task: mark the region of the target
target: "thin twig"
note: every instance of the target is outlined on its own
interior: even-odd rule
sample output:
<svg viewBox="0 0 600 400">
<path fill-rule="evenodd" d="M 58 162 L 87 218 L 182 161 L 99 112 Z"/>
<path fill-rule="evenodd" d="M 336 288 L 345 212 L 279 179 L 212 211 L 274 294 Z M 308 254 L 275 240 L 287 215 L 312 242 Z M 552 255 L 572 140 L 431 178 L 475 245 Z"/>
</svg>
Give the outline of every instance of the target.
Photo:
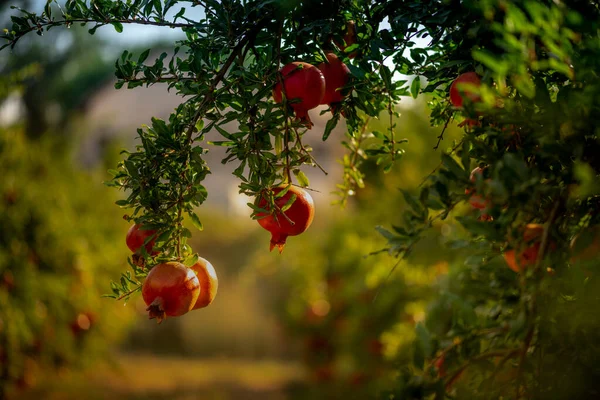
<svg viewBox="0 0 600 400">
<path fill-rule="evenodd" d="M 191 141 L 193 133 L 196 123 L 205 111 L 205 107 L 214 100 L 214 93 L 218 85 L 223 79 L 235 59 L 244 46 L 250 42 L 251 38 L 255 36 L 263 27 L 267 20 L 263 19 L 260 23 L 256 24 L 253 29 L 248 32 L 244 36 L 233 49 L 230 55 L 216 75 L 213 79 L 207 93 L 197 107 L 198 107 L 197 111 L 193 117 L 186 133 L 186 141 L 189 145 Z"/>
<path fill-rule="evenodd" d="M 42 32 L 46 27 L 46 31 L 52 27 L 63 25 L 71 25 L 74 23 L 96 23 L 100 26 L 105 26 L 112 22 L 124 24 L 133 24 L 157 26 L 162 26 L 174 28 L 193 28 L 195 24 L 177 23 L 164 20 L 156 21 L 144 19 L 111 19 L 105 22 L 102 22 L 95 19 L 81 18 L 77 18 L 75 19 L 53 20 L 49 20 L 45 22 L 38 22 L 25 30 L 19 31 L 9 43 L 13 46 L 22 37 L 31 32 L 35 31 Z"/>
<path fill-rule="evenodd" d="M 518 353 L 517 349 L 510 349 L 505 350 L 493 351 L 487 353 L 481 354 L 470 359 L 457 369 L 447 381 L 445 385 L 445 389 L 448 390 L 460 376 L 466 368 L 473 364 L 474 361 L 478 361 L 489 358 L 505 356 L 511 357 Z"/>
<path fill-rule="evenodd" d="M 453 118 L 454 117 L 452 113 L 449 118 L 447 120 L 440 134 L 437 138 L 438 140 L 436 146 L 434 146 L 433 150 L 437 150 L 438 149 L 440 145 L 442 140 L 443 140 L 443 136 L 449 124 Z"/>
<path fill-rule="evenodd" d="M 138 285 L 138 286 L 126 293 L 121 295 L 121 296 L 117 298 L 117 301 L 119 301 L 129 296 L 142 288 L 142 285 Z"/>
<path fill-rule="evenodd" d="M 160 83 L 173 82 L 190 81 L 194 81 L 197 79 L 192 78 L 173 76 L 162 76 L 152 80 L 145 78 L 136 78 L 130 79 L 126 78 L 122 80 L 127 83 L 131 82 L 135 83 L 139 82 L 148 83 Z"/>
<path fill-rule="evenodd" d="M 384 287 L 385 287 L 391 276 L 394 272 L 403 258 L 399 258 L 397 262 L 394 265 L 386 277 L 386 278 L 379 286 L 373 298 L 372 303 L 373 304 L 374 304 L 379 294 Z"/>
<path fill-rule="evenodd" d="M 285 162 L 284 171 L 287 182 L 291 184 L 292 182 L 290 170 L 291 169 L 290 164 L 289 143 L 290 139 L 290 118 L 288 106 L 288 98 L 283 74 L 278 70 L 277 75 L 278 84 L 280 85 L 282 94 L 282 103 L 284 114 L 284 139 Z M 279 68 L 281 61 L 281 43 L 283 32 L 283 22 L 282 20 L 278 26 L 277 47 L 276 55 L 277 67 Z"/>
<path fill-rule="evenodd" d="M 300 135 L 296 127 L 294 127 L 294 131 L 296 136 L 296 145 L 300 147 L 301 151 L 310 158 L 315 165 L 326 175 L 328 175 L 328 173 L 318 162 L 311 153 L 306 150 L 302 143 Z"/>
<path fill-rule="evenodd" d="M 425 370 L 427 370 L 433 366 L 435 362 L 446 355 L 451 351 L 457 347 L 463 344 L 470 339 L 486 335 L 493 333 L 501 333 L 507 331 L 507 327 L 500 327 L 496 328 L 492 328 L 484 329 L 478 331 L 472 332 L 464 337 L 463 339 L 459 339 L 451 345 L 442 350 L 439 355 L 433 358 L 430 363 L 426 366 Z"/>
</svg>

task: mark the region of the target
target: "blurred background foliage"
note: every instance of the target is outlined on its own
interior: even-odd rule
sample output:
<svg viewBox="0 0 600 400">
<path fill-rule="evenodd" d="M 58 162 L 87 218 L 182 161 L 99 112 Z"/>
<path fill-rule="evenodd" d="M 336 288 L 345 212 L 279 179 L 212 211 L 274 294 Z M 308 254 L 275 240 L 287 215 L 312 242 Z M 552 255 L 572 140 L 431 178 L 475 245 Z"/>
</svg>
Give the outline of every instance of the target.
<svg viewBox="0 0 600 400">
<path fill-rule="evenodd" d="M 116 308 L 100 297 L 106 290 L 104 282 L 125 266 L 120 262 L 127 254 L 122 247 L 113 244 L 122 237 L 122 228 L 118 210 L 109 205 L 115 198 L 101 185 L 101 175 L 80 173 L 74 170 L 69 158 L 70 153 L 62 140 L 49 135 L 42 139 L 32 140 L 25 135 L 21 126 L 0 129 L 0 169 L 2 176 L 0 184 L 0 218 L 2 222 L 0 232 L 0 309 L 2 377 L 4 383 L 10 382 L 22 387 L 32 386 L 40 370 L 47 369 L 58 371 L 66 367 L 85 365 L 89 367 L 94 359 L 105 354 L 116 341 L 121 338 L 131 319 L 131 309 Z"/>
</svg>

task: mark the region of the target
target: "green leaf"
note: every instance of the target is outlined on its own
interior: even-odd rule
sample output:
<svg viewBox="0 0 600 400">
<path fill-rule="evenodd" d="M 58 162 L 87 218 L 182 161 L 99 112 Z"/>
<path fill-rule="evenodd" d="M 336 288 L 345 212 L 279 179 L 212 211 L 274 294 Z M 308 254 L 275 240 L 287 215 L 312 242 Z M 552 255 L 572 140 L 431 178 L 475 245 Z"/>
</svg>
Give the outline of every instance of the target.
<svg viewBox="0 0 600 400">
<path fill-rule="evenodd" d="M 163 14 L 163 11 L 162 4 L 161 0 L 153 0 L 153 4 L 158 16 L 162 18 Z"/>
<path fill-rule="evenodd" d="M 418 96 L 420 91 L 421 85 L 421 81 L 419 76 L 417 76 L 413 79 L 410 90 L 412 97 L 416 99 Z"/>
<path fill-rule="evenodd" d="M 156 242 L 159 243 L 164 243 L 168 242 L 172 234 L 173 230 L 174 229 L 167 229 L 167 230 L 163 232 L 157 237 Z"/>
<path fill-rule="evenodd" d="M 361 80 L 365 77 L 366 73 L 365 71 L 351 64 L 347 64 L 348 67 L 353 76 L 354 76 L 360 80 Z"/>
<path fill-rule="evenodd" d="M 123 25 L 119 22 L 111 22 L 116 32 L 121 33 L 123 32 Z"/>
<path fill-rule="evenodd" d="M 190 230 L 186 228 L 182 228 L 181 231 L 181 236 L 189 239 L 190 238 L 192 237 L 191 231 Z"/>
<path fill-rule="evenodd" d="M 138 64 L 142 64 L 147 58 L 149 56 L 150 50 L 151 49 L 148 49 L 141 53 L 138 59 Z"/>
<path fill-rule="evenodd" d="M 333 118 L 327 121 L 324 133 L 323 132 L 322 140 L 325 141 L 327 140 L 333 130 L 336 126 L 340 118 L 339 113 L 336 113 Z"/>
<path fill-rule="evenodd" d="M 501 56 L 495 55 L 485 50 L 478 49 L 473 51 L 472 55 L 474 60 L 478 61 L 494 72 L 501 76 L 505 76 L 509 71 L 510 65 L 507 61 L 503 60 Z"/>
<path fill-rule="evenodd" d="M 125 166 L 130 176 L 131 176 L 134 178 L 139 178 L 139 174 L 138 170 L 133 162 L 129 160 L 125 160 L 124 162 L 124 166 Z"/>
<path fill-rule="evenodd" d="M 292 194 L 284 206 L 279 209 L 283 212 L 284 212 L 288 210 L 292 205 L 295 201 L 297 197 L 295 194 Z"/>
<path fill-rule="evenodd" d="M 375 228 L 378 233 L 380 234 L 389 241 L 397 237 L 391 232 L 385 228 L 384 228 L 381 226 L 376 226 Z"/>
<path fill-rule="evenodd" d="M 307 187 L 310 185 L 309 180 L 305 174 L 300 170 L 298 169 L 294 169 L 293 172 L 295 176 L 298 181 L 298 184 L 303 187 Z"/>
<path fill-rule="evenodd" d="M 410 207 L 418 214 L 422 212 L 423 208 L 422 204 L 418 201 L 416 197 L 411 194 L 407 191 L 402 189 L 400 189 L 405 200 Z"/>
<path fill-rule="evenodd" d="M 52 17 L 52 13 L 51 4 L 52 4 L 54 0 L 47 0 L 44 8 L 44 12 L 46 16 L 50 19 Z"/>
<path fill-rule="evenodd" d="M 187 213 L 190 217 L 194 226 L 199 230 L 202 231 L 203 229 L 203 225 L 200 220 L 196 213 L 192 212 Z"/>
<path fill-rule="evenodd" d="M 444 152 L 441 157 L 443 165 L 456 177 L 463 180 L 467 180 L 469 175 L 454 159 L 454 158 Z"/>
<path fill-rule="evenodd" d="M 194 265 L 198 261 L 199 257 L 197 253 L 193 253 L 186 258 L 183 263 L 185 266 L 190 267 Z"/>
<path fill-rule="evenodd" d="M 535 97 L 536 91 L 535 85 L 530 75 L 526 73 L 522 73 L 524 74 L 513 76 L 512 81 L 514 85 L 521 94 L 527 98 L 531 99 Z"/>
</svg>

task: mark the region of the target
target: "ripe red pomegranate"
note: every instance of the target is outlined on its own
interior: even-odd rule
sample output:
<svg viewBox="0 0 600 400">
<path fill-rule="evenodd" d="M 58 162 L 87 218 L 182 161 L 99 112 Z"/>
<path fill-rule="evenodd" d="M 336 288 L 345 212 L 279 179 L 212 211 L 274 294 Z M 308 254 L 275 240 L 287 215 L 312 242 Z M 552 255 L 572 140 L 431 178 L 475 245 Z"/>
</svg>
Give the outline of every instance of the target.
<svg viewBox="0 0 600 400">
<path fill-rule="evenodd" d="M 140 224 L 136 224 L 131 226 L 126 236 L 126 243 L 129 248 L 133 253 L 137 253 L 144 243 L 147 238 L 156 234 L 156 230 L 142 230 Z M 157 255 L 158 252 L 152 250 L 155 242 L 154 238 L 145 245 L 146 252 L 152 255 Z"/>
<path fill-rule="evenodd" d="M 339 89 L 343 87 L 348 83 L 350 75 L 350 69 L 332 52 L 326 52 L 327 61 L 318 65 L 318 69 L 321 71 L 325 79 L 326 84 L 325 93 L 320 104 L 327 104 L 334 108 L 336 103 L 340 103 L 343 99 L 343 94 Z"/>
<path fill-rule="evenodd" d="M 281 254 L 288 236 L 295 236 L 304 232 L 311 225 L 314 215 L 314 203 L 312 198 L 307 191 L 295 186 L 290 186 L 288 191 L 282 196 L 275 199 L 275 205 L 280 209 L 283 208 L 294 194 L 296 198 L 292 205 L 283 213 L 279 210 L 269 214 L 258 214 L 258 221 L 261 226 L 271 233 L 270 248 L 271 252 L 276 246 Z M 258 200 L 258 207 L 269 210 L 268 199 L 263 195 Z M 288 187 L 280 186 L 271 189 L 275 195 Z"/>
<path fill-rule="evenodd" d="M 200 294 L 192 309 L 194 310 L 205 307 L 211 304 L 217 294 L 218 286 L 218 280 L 216 272 L 214 268 L 210 262 L 200 256 L 197 262 L 189 268 L 197 275 L 200 285 Z"/>
<path fill-rule="evenodd" d="M 142 294 L 144 301 L 148 307 L 149 315 L 150 319 L 156 318 L 159 323 L 168 316 L 180 316 L 191 310 L 195 304 L 200 294 L 200 283 L 194 271 L 177 262 L 166 262 L 157 265 L 151 269 L 143 284 L 142 290 Z"/>
<path fill-rule="evenodd" d="M 508 249 L 503 255 L 510 269 L 518 273 L 523 271 L 528 267 L 534 265 L 537 261 L 538 255 L 541 245 L 541 241 L 544 231 L 543 225 L 531 223 L 526 225 L 523 231 L 523 242 L 528 245 L 518 255 L 514 249 Z M 549 249 L 551 250 L 556 246 L 552 243 L 549 243 Z"/>
<path fill-rule="evenodd" d="M 479 76 L 474 72 L 468 72 L 460 75 L 454 80 L 450 87 L 450 101 L 452 105 L 458 108 L 462 107 L 465 98 L 471 99 L 469 101 L 476 102 L 480 100 L 479 95 L 473 92 L 472 88 L 468 86 L 480 86 L 481 82 Z"/>
<path fill-rule="evenodd" d="M 294 101 L 290 104 L 296 114 L 296 118 L 311 127 L 312 123 L 308 114 L 308 110 L 315 108 L 320 104 L 325 92 L 325 78 L 319 69 L 312 65 L 304 62 L 293 62 L 284 66 L 280 71 L 282 75 L 284 84 L 285 94 L 288 100 Z M 283 98 L 281 84 L 279 81 L 273 89 L 273 97 L 276 102 L 282 102 Z"/>
</svg>

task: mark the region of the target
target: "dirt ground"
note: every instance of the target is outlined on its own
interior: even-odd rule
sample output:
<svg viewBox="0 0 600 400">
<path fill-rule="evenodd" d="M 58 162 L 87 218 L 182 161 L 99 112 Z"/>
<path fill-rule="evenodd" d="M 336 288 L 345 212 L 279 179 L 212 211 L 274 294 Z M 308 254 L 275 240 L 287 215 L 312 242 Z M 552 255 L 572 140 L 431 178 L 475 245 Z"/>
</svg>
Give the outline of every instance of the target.
<svg viewBox="0 0 600 400">
<path fill-rule="evenodd" d="M 277 361 L 253 361 L 222 359 L 194 359 L 129 355 L 115 357 L 114 365 L 104 365 L 81 372 L 67 371 L 60 373 L 58 377 L 39 377 L 37 384 L 29 390 L 18 395 L 20 400 L 176 400 L 227 400 L 231 399 L 242 400 L 288 400 L 285 389 L 302 383 L 304 374 L 301 366 L 294 364 Z"/>
</svg>

